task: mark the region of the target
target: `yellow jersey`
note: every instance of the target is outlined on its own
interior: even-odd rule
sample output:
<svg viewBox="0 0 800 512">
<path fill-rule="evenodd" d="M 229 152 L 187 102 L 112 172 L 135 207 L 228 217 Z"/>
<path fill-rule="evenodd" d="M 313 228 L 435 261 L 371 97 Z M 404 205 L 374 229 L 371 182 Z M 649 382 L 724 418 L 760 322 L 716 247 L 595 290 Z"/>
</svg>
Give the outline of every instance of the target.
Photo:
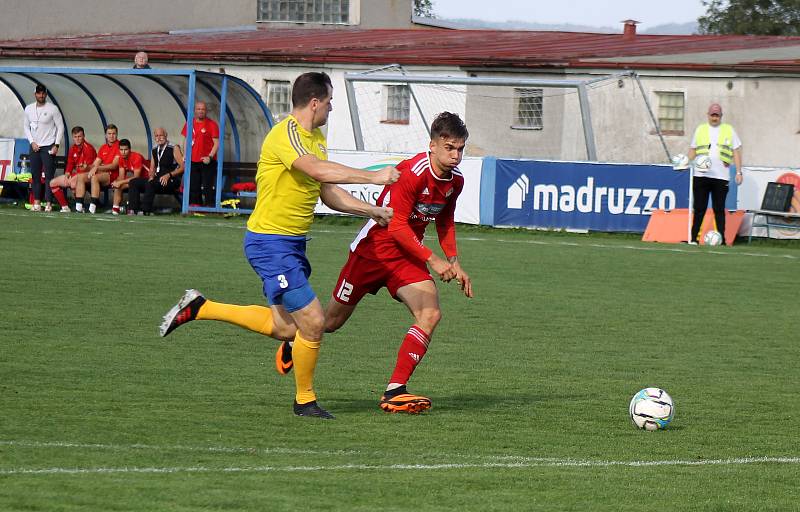
<svg viewBox="0 0 800 512">
<path fill-rule="evenodd" d="M 327 160 L 326 140 L 319 127 L 309 132 L 302 127 L 293 116 L 289 115 L 270 130 L 263 142 L 256 175 L 257 196 L 255 208 L 248 220 L 247 229 L 255 233 L 297 236 L 306 235 L 313 221 L 313 213 L 319 197 L 321 183 L 300 171 L 292 168 L 294 161 L 298 158 L 311 153 L 321 160 Z"/>
</svg>

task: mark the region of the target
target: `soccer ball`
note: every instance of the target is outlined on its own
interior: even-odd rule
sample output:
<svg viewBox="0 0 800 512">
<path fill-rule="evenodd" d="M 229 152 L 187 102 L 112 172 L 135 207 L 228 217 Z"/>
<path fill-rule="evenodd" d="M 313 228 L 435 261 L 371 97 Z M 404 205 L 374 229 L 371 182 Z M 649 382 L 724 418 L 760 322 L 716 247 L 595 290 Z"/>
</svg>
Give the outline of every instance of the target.
<svg viewBox="0 0 800 512">
<path fill-rule="evenodd" d="M 707 155 L 700 155 L 695 158 L 694 163 L 694 168 L 697 170 L 702 170 L 702 171 L 710 169 L 711 165 L 711 158 Z"/>
<path fill-rule="evenodd" d="M 703 240 L 705 245 L 712 246 L 720 246 L 723 242 L 722 235 L 718 231 L 710 230 L 705 233 Z"/>
<path fill-rule="evenodd" d="M 686 170 L 689 166 L 689 161 L 688 157 L 684 154 L 678 154 L 672 158 L 673 170 L 679 171 L 680 170 Z"/>
<path fill-rule="evenodd" d="M 649 431 L 653 431 L 666 428 L 671 421 L 674 415 L 674 408 L 673 401 L 667 392 L 659 388 L 645 388 L 636 393 L 630 402 L 629 409 L 630 418 L 637 428 Z"/>
</svg>

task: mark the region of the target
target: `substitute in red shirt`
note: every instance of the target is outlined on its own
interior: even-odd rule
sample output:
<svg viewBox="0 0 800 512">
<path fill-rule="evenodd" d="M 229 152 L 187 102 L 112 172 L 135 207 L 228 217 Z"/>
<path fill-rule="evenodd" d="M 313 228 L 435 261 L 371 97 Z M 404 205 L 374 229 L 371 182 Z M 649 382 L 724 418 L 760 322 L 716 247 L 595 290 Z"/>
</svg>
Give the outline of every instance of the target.
<svg viewBox="0 0 800 512">
<path fill-rule="evenodd" d="M 206 104 L 198 101 L 195 106 L 192 132 L 189 201 L 191 206 L 201 206 L 212 207 L 216 204 L 217 153 L 219 141 L 219 128 L 216 122 L 206 117 Z M 187 133 L 187 127 L 185 123 L 181 133 L 186 137 Z"/>
<path fill-rule="evenodd" d="M 215 160 L 219 137 L 219 128 L 217 123 L 206 116 L 206 104 L 203 102 L 197 102 L 195 106 L 195 114 L 193 120 L 191 162 L 196 162 L 209 163 L 210 160 Z M 181 133 L 185 138 L 187 135 L 187 124 L 185 123 L 182 129 Z"/>
</svg>

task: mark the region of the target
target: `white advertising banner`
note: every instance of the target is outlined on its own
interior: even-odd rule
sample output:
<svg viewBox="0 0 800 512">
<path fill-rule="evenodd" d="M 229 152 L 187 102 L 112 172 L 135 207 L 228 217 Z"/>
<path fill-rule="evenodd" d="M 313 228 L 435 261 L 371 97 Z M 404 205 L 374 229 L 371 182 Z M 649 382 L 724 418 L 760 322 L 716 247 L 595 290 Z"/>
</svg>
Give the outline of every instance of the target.
<svg viewBox="0 0 800 512">
<path fill-rule="evenodd" d="M 800 169 L 786 168 L 744 167 L 743 171 L 744 179 L 737 192 L 737 205 L 739 209 L 748 210 L 754 210 L 761 209 L 762 202 L 768 183 L 773 182 L 785 183 L 794 185 L 794 195 L 790 212 L 800 212 Z M 800 231 L 791 229 L 770 228 L 770 235 L 774 238 L 787 238 L 796 239 L 800 238 Z M 752 223 L 753 213 L 747 213 L 739 230 L 739 236 L 749 236 Z M 752 236 L 766 237 L 766 228 L 756 227 L 752 231 Z"/>
<path fill-rule="evenodd" d="M 455 222 L 470 224 L 480 224 L 480 189 L 482 158 L 464 158 L 458 169 L 464 174 L 465 184 L 464 189 L 458 200 L 455 215 Z M 363 152 L 334 150 L 330 150 L 328 156 L 330 160 L 360 169 L 377 170 L 386 166 L 395 165 L 401 161 L 412 156 L 411 154 Z M 358 199 L 375 204 L 378 197 L 384 187 L 375 185 L 339 185 Z M 322 214 L 335 214 L 339 213 L 318 202 L 315 213 Z"/>
<path fill-rule="evenodd" d="M 11 138 L 0 138 L 0 181 L 4 181 L 7 180 L 7 175 L 14 173 L 14 166 L 13 161 L 15 145 L 15 139 Z"/>
</svg>

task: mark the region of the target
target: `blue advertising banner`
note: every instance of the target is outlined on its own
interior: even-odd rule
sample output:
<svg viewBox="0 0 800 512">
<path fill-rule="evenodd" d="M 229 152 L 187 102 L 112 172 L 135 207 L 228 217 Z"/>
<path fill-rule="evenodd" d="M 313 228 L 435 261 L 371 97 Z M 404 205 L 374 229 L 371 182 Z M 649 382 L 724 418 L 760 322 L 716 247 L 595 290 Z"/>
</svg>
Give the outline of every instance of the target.
<svg viewBox="0 0 800 512">
<path fill-rule="evenodd" d="M 580 163 L 570 162 L 498 160 L 496 164 L 493 225 L 608 231 L 644 232 L 652 211 L 658 209 L 688 208 L 689 173 L 675 171 L 667 165 L 645 165 Z"/>
</svg>

